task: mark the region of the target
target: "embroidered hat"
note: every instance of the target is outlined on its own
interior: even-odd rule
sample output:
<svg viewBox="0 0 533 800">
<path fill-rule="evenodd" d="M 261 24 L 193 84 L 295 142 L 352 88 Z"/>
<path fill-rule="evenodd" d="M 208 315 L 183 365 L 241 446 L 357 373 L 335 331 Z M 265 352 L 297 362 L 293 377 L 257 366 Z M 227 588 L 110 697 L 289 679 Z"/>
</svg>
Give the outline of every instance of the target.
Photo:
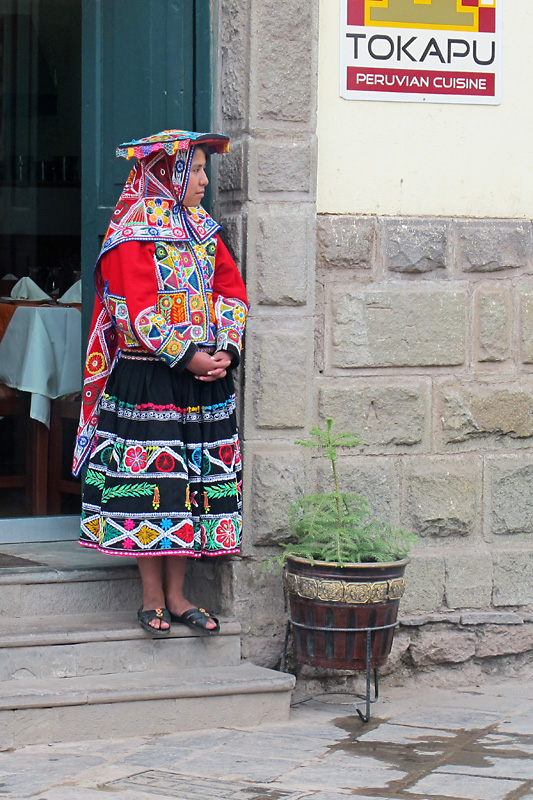
<svg viewBox="0 0 533 800">
<path fill-rule="evenodd" d="M 132 157 L 142 158 L 158 150 L 163 150 L 169 155 L 173 155 L 179 150 L 187 150 L 194 144 L 206 144 L 211 151 L 221 154 L 230 152 L 229 137 L 221 134 L 211 133 L 200 133 L 173 129 L 163 131 L 148 137 L 120 144 L 116 150 L 116 156 L 128 159 Z"/>
</svg>

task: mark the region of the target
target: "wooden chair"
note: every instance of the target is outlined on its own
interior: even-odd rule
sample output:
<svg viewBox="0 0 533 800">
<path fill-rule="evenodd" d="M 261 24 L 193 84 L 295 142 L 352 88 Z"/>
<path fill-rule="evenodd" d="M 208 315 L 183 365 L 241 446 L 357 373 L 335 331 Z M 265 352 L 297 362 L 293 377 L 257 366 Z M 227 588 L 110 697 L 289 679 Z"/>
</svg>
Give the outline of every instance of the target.
<svg viewBox="0 0 533 800">
<path fill-rule="evenodd" d="M 32 499 L 33 481 L 31 471 L 31 439 L 29 423 L 29 395 L 17 391 L 3 384 L 0 384 L 0 417 L 12 420 L 13 427 L 10 433 L 14 437 L 14 442 L 4 439 L 2 443 L 2 449 L 6 450 L 11 463 L 15 461 L 15 450 L 17 443 L 22 441 L 23 464 L 22 471 L 16 470 L 14 472 L 3 470 L 0 476 L 0 489 L 25 489 L 25 511 L 32 513 Z"/>
<path fill-rule="evenodd" d="M 66 494 L 81 496 L 81 479 L 72 477 L 70 471 L 70 466 L 74 445 L 73 431 L 75 431 L 76 422 L 79 418 L 81 403 L 81 394 L 77 392 L 64 398 L 53 400 L 51 405 L 50 429 L 48 455 L 48 513 L 52 515 L 62 514 L 62 496 Z"/>
</svg>

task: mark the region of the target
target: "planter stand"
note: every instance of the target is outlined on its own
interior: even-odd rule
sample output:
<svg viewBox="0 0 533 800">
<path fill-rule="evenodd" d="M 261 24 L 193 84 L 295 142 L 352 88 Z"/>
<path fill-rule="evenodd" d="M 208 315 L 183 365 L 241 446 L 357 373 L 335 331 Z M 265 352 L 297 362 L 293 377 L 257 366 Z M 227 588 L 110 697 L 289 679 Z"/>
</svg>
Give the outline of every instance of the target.
<svg viewBox="0 0 533 800">
<path fill-rule="evenodd" d="M 292 626 L 302 629 L 323 632 L 353 632 L 366 633 L 366 664 L 365 668 L 366 678 L 366 691 L 364 695 L 356 694 L 354 696 L 365 703 L 365 714 L 359 708 L 360 703 L 354 702 L 354 706 L 356 711 L 363 723 L 367 723 L 370 719 L 370 705 L 378 700 L 378 672 L 377 668 L 372 670 L 372 636 L 375 631 L 399 627 L 397 621 L 387 625 L 361 628 L 341 628 L 321 627 L 304 624 L 295 621 L 290 618 L 287 622 L 283 651 L 280 666 L 280 671 L 285 672 L 286 661 L 289 638 Z M 371 696 L 371 682 L 372 671 L 374 674 L 374 697 Z M 338 694 L 338 692 L 323 693 L 326 694 Z"/>
</svg>

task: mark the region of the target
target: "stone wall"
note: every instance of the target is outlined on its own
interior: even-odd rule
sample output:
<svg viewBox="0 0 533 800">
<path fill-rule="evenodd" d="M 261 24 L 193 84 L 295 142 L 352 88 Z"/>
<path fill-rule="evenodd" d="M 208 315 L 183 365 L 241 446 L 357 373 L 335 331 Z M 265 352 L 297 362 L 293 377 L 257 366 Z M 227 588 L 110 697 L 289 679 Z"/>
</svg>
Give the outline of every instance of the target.
<svg viewBox="0 0 533 800">
<path fill-rule="evenodd" d="M 533 282 L 533 243 L 531 222 L 522 220 L 323 216 L 318 219 L 317 287 L 317 352 L 313 387 L 318 419 L 333 417 L 338 426 L 356 431 L 363 441 L 356 455 L 344 454 L 340 466 L 349 489 L 366 494 L 379 518 L 414 531 L 420 539 L 407 572 L 407 590 L 401 605 L 403 627 L 396 641 L 394 666 L 409 664 L 414 667 L 490 659 L 532 650 L 533 553 L 533 377 L 531 366 L 532 331 L 530 305 Z"/>
<path fill-rule="evenodd" d="M 287 534 L 288 505 L 300 492 L 324 480 L 324 466 L 293 443 L 314 424 L 332 415 L 337 426 L 359 433 L 362 446 L 341 456 L 340 471 L 346 487 L 367 496 L 377 517 L 413 530 L 421 539 L 407 572 L 407 589 L 390 669 L 426 669 L 428 665 L 491 662 L 502 653 L 530 652 L 533 573 L 533 413 L 533 239 L 530 221 L 318 215 L 315 204 L 316 149 L 315 130 L 318 6 L 317 0 L 219 0 L 218 127 L 232 137 L 232 153 L 219 161 L 217 215 L 225 226 L 245 277 L 252 304 L 239 383 L 245 470 L 245 538 L 242 556 L 222 566 L 222 605 L 244 623 L 243 656 L 269 667 L 280 659 L 286 617 L 281 578 L 260 568 Z"/>
</svg>

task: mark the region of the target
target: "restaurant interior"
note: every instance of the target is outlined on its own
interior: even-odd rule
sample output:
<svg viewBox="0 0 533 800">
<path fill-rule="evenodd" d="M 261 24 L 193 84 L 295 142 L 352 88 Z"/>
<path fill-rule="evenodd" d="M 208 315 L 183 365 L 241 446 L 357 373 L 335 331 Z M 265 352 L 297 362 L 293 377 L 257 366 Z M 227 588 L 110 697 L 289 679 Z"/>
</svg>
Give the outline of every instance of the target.
<svg viewBox="0 0 533 800">
<path fill-rule="evenodd" d="M 70 461 L 80 402 L 82 353 L 81 306 L 81 0 L 0 0 L 0 465 L 0 519 L 79 514 L 81 485 L 70 475 Z"/>
</svg>

